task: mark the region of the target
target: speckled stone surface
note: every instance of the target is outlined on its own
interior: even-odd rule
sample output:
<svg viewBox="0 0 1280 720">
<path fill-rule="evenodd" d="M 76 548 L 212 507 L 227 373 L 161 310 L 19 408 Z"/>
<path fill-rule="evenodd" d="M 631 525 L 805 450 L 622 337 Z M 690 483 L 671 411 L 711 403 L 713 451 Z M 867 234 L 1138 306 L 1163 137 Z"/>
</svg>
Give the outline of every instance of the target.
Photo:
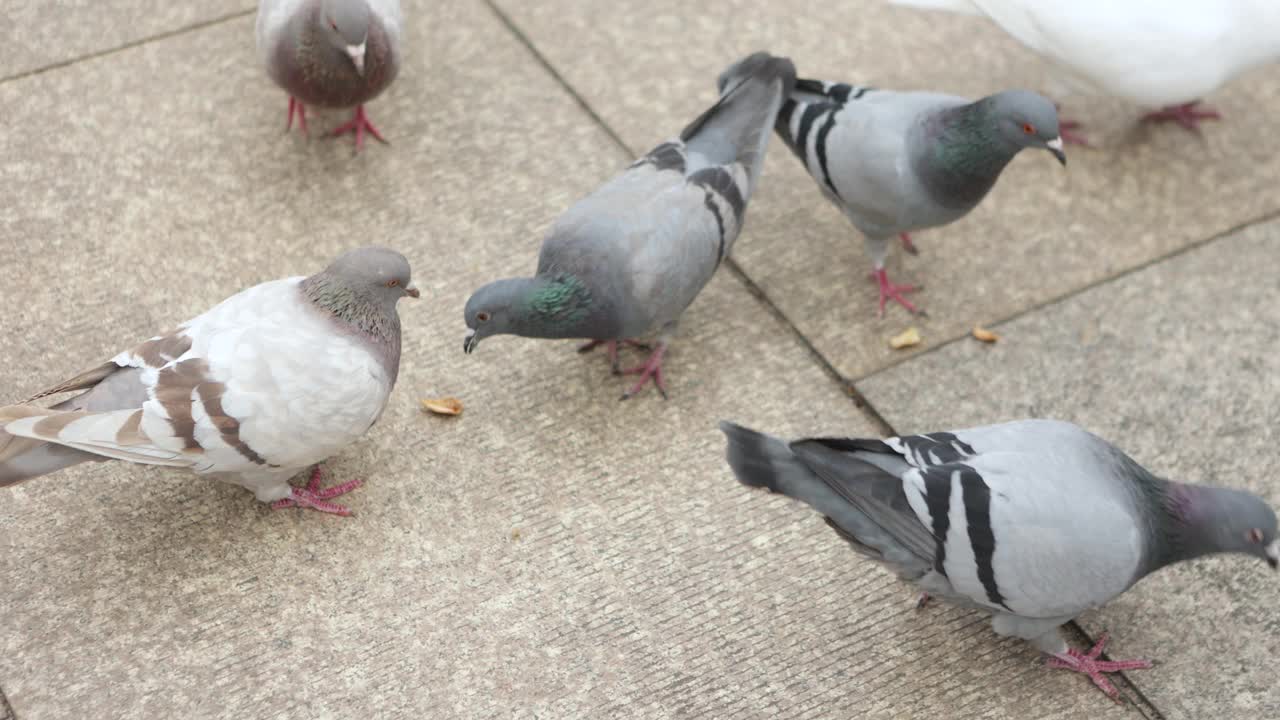
<svg viewBox="0 0 1280 720">
<path fill-rule="evenodd" d="M 251 13 L 257 7 L 253 0 L 201 0 L 197 2 L 145 2 L 139 0 L 12 0 L 0 7 L 0 80 L 86 57 L 239 14 Z M 209 58 L 210 48 L 199 45 L 198 41 L 184 44 L 184 52 L 194 58 Z M 74 113 L 80 108 L 69 101 L 62 113 Z"/>
<path fill-rule="evenodd" d="M 994 328 L 1003 337 L 995 346 L 964 339 L 867 379 L 858 387 L 900 432 L 956 428 L 1022 417 L 1053 417 L 1074 421 L 1115 442 L 1155 473 L 1181 480 L 1247 488 L 1280 507 L 1280 459 L 1274 450 L 1280 439 L 1280 327 L 1275 310 L 1280 303 L 1280 222 L 1272 220 Z M 1175 566 L 1150 577 L 1101 610 L 1082 617 L 1083 626 L 1093 635 L 1108 629 L 1115 639 L 1108 649 L 1115 657 L 1159 658 L 1160 666 L 1130 676 L 1151 702 L 1169 718 L 1280 717 L 1280 688 L 1275 683 L 1274 659 L 1280 651 L 1280 610 L 1275 603 L 1280 577 L 1261 562 L 1242 557 L 1220 557 Z"/>
<path fill-rule="evenodd" d="M 323 141 L 283 135 L 285 98 L 256 67 L 249 15 L 0 85 L 10 124 L 42 132 L 1 134 L 0 283 L 6 298 L 0 388 L 4 400 L 23 398 L 257 281 L 316 270 L 343 248 L 373 242 L 396 246 L 412 260 L 423 300 L 402 305 L 406 346 L 398 387 L 379 425 L 329 465 L 333 479 L 366 478 L 367 486 L 344 498 L 357 514 L 347 520 L 296 511 L 270 511 L 241 489 L 123 464 L 84 466 L 0 491 L 0 685 L 19 718 L 719 718 L 932 717 L 1045 718 L 1139 716 L 1143 711 L 1112 706 L 1079 677 L 1046 670 L 1025 646 L 995 638 L 983 617 L 942 607 L 916 613 L 910 589 L 855 557 L 810 511 L 736 485 L 724 463 L 716 421 L 726 417 L 784 434 L 878 430 L 804 347 L 735 276 L 722 272 L 688 313 L 668 362 L 670 402 L 647 393 L 624 404 L 602 358 L 577 356 L 571 344 L 492 338 L 469 358 L 460 353 L 463 302 L 471 290 L 491 278 L 533 270 L 539 237 L 559 211 L 630 161 L 481 3 L 460 1 L 409 7 L 408 52 L 400 80 L 368 109 L 391 143 L 353 155 L 350 139 Z M 419 397 L 460 396 L 467 409 L 454 420 L 421 414 Z M 697 110 L 695 103 L 661 119 L 672 132 Z"/>
<path fill-rule="evenodd" d="M 1139 109 L 1108 98 L 1064 97 L 1064 113 L 1085 122 L 1097 149 L 1069 148 L 1065 171 L 1046 153 L 1025 153 L 1013 162 L 985 202 L 961 222 L 917 234 L 918 258 L 893 249 L 888 266 L 893 281 L 925 286 L 915 297 L 929 313 L 928 319 L 915 319 L 895 307 L 882 322 L 876 316 L 876 289 L 866 276 L 871 267 L 856 229 L 819 194 L 817 187 L 782 144 L 773 142 L 759 192 L 748 212 L 747 231 L 733 250 L 739 264 L 842 374 L 855 380 L 903 359 L 906 353 L 889 349 L 887 339 L 914 323 L 925 339 L 919 351 L 963 334 L 976 324 L 998 321 L 1280 208 L 1276 186 L 1280 139 L 1263 120 L 1280 112 L 1280 71 L 1272 66 L 1239 79 L 1209 98 L 1227 120 L 1206 124 L 1200 137 L 1173 126 L 1151 128 L 1133 126 Z M 611 2 L 495 0 L 584 99 L 635 151 L 646 149 L 663 138 L 665 118 L 690 116 L 714 96 L 715 77 L 733 60 L 759 48 L 792 57 L 802 76 L 899 89 L 927 89 L 974 97 L 1011 87 L 1050 88 L 1049 66 L 984 19 L 891 6 L 882 0 L 848 0 L 801 12 L 792 4 L 753 0 L 693 4 L 680 0 L 622 0 Z"/>
</svg>

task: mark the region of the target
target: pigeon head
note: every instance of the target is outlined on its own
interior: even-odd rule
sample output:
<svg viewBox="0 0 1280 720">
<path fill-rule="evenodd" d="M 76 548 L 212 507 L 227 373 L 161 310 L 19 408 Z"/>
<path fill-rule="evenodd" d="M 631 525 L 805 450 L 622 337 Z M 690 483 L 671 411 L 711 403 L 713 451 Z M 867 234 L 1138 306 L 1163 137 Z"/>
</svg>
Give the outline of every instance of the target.
<svg viewBox="0 0 1280 720">
<path fill-rule="evenodd" d="M 1188 558 L 1206 554 L 1227 552 L 1247 554 L 1266 561 L 1273 568 L 1280 569 L 1280 543 L 1275 512 L 1259 497 L 1247 492 L 1226 488 L 1180 485 L 1171 495 L 1176 516 L 1184 524 L 1184 554 Z"/>
<path fill-rule="evenodd" d="M 464 312 L 467 329 L 464 341 L 464 352 L 471 353 L 485 337 L 503 334 L 514 334 L 527 337 L 546 338 L 586 337 L 580 330 L 591 314 L 592 301 L 590 293 L 582 282 L 569 274 L 551 278 L 512 278 L 495 281 L 480 288 L 468 300 Z"/>
<path fill-rule="evenodd" d="M 370 246 L 349 251 L 335 259 L 324 272 L 358 293 L 392 309 L 398 300 L 406 296 L 416 298 L 420 295 L 416 287 L 412 286 L 410 265 L 405 257 L 397 251 L 384 247 Z"/>
<path fill-rule="evenodd" d="M 366 0 L 322 0 L 318 21 L 321 26 L 321 34 L 333 47 L 349 57 L 359 75 L 364 75 L 366 46 L 371 20 L 371 10 Z"/>
<path fill-rule="evenodd" d="M 1035 148 L 1050 151 L 1065 167 L 1066 159 L 1061 138 L 1057 109 L 1051 101 L 1036 93 L 1024 90 L 1010 90 L 990 96 L 987 107 L 993 118 L 1001 138 L 1016 148 Z"/>
<path fill-rule="evenodd" d="M 366 247 L 346 252 L 337 258 L 324 270 L 303 280 L 300 286 L 303 293 L 316 306 L 368 336 L 380 341 L 392 342 L 398 349 L 400 326 L 395 304 L 404 296 L 419 298 L 419 291 L 412 285 L 408 261 L 399 252 L 383 247 Z"/>
</svg>

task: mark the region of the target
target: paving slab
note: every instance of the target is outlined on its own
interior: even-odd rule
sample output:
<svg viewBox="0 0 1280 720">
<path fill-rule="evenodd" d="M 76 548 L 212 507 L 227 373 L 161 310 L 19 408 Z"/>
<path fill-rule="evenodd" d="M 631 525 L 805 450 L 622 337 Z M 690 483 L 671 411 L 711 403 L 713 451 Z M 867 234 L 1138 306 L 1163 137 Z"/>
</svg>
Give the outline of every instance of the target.
<svg viewBox="0 0 1280 720">
<path fill-rule="evenodd" d="M 1273 67 L 1243 77 L 1209 98 L 1228 120 L 1208 125 L 1199 137 L 1176 127 L 1134 127 L 1137 109 L 1116 100 L 1067 97 L 1065 109 L 1087 124 L 1098 149 L 1070 149 L 1066 171 L 1045 153 L 1025 153 L 1013 162 L 984 204 L 961 222 L 917 235 L 918 258 L 893 249 L 888 268 L 895 281 L 924 285 L 918 297 L 930 318 L 917 320 L 895 307 L 883 322 L 875 317 L 876 292 L 859 234 L 825 198 L 782 144 L 775 142 L 734 258 L 844 376 L 860 378 L 903 358 L 887 346 L 887 338 L 915 323 L 924 335 L 923 350 L 966 332 L 976 324 L 999 320 L 1280 208 L 1276 187 L 1280 139 L 1258 123 L 1280 111 L 1280 73 Z M 850 0 L 800 12 L 793 4 L 754 0 L 693 4 L 677 0 L 621 0 L 612 3 L 495 1 L 586 102 L 636 151 L 654 145 L 670 118 L 688 118 L 713 96 L 715 78 L 730 61 L 761 48 L 793 57 L 802 75 L 898 89 L 928 89 L 975 97 L 1010 87 L 1048 88 L 1048 65 L 981 18 L 892 7 L 882 0 Z"/>
<path fill-rule="evenodd" d="M 55 2 L 42 2 L 38 0 L 20 0 L 0 6 L 0 80 L 103 52 L 240 13 L 251 12 L 257 5 L 250 0 L 202 0 L 198 2 L 144 2 L 140 0 L 59 0 Z M 208 49 L 190 44 L 185 50 L 195 56 L 204 56 Z M 78 105 L 71 103 L 60 111 L 71 114 L 79 111 Z"/>
<path fill-rule="evenodd" d="M 369 108 L 391 143 L 354 156 L 349 140 L 311 141 L 283 134 L 284 98 L 256 69 L 248 16 L 0 85 L 0 105 L 13 110 L 12 124 L 45 132 L 0 137 L 0 178 L 9 193 L 0 213 L 0 286 L 9 300 L 0 382 L 5 401 L 25 397 L 257 281 L 314 270 L 344 248 L 373 241 L 401 248 L 413 262 L 423 300 L 404 304 L 405 349 L 399 385 L 378 427 L 328 465 L 333 478 L 363 477 L 369 484 L 349 497 L 353 518 L 269 510 L 240 489 L 122 463 L 78 468 L 0 491 L 0 684 L 19 718 L 647 717 L 1025 717 L 1028 706 L 1048 718 L 1074 717 L 1082 700 L 1104 717 L 1130 717 L 1073 677 L 1048 671 L 1021 644 L 995 639 L 983 617 L 942 607 L 917 614 L 910 589 L 853 556 L 810 511 L 737 486 L 724 464 L 715 421 L 724 416 L 786 434 L 877 431 L 836 383 L 734 275 L 721 273 L 690 311 L 669 359 L 670 402 L 646 394 L 624 404 L 602 358 L 577 356 L 569 344 L 491 338 L 470 358 L 460 352 L 462 306 L 469 291 L 491 278 L 532 270 L 539 238 L 557 213 L 629 161 L 480 3 L 455 1 L 410 15 L 408 62 L 399 82 Z M 419 397 L 458 395 L 467 408 L 456 420 L 421 415 Z"/>
<path fill-rule="evenodd" d="M 1025 417 L 1052 417 L 1074 421 L 1109 439 L 1157 474 L 1177 479 L 1247 488 L 1280 507 L 1280 462 L 1274 450 L 1280 438 L 1280 355 L 1280 328 L 1275 309 L 1280 302 L 1280 222 L 1273 221 L 1250 228 L 994 328 L 1001 338 L 994 346 L 964 339 L 868 378 L 857 386 L 899 433 L 955 428 Z M 1273 660 L 1280 651 L 1280 612 L 1274 601 L 1280 581 L 1265 565 L 1245 558 L 1221 557 L 1176 566 L 1152 576 L 1112 603 L 1081 618 L 1088 633 L 1113 632 L 1112 657 L 1157 657 L 1161 663 L 1156 669 L 1134 673 L 1132 679 L 1167 718 L 1280 717 L 1280 688 L 1274 683 Z"/>
</svg>

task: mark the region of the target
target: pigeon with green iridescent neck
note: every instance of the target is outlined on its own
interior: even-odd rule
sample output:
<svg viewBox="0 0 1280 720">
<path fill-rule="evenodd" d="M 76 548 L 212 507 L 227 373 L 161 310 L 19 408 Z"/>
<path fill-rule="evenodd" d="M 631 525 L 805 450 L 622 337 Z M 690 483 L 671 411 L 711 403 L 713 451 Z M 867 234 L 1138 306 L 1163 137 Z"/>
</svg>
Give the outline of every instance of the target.
<svg viewBox="0 0 1280 720">
<path fill-rule="evenodd" d="M 733 65 L 721 76 L 719 101 L 685 128 L 679 137 L 660 145 L 589 196 L 576 203 L 556 221 L 543 243 L 535 276 L 497 280 L 475 291 L 465 306 L 465 351 L 470 354 L 484 338 L 505 333 L 534 338 L 576 338 L 590 340 L 581 350 L 606 344 L 615 373 L 619 342 L 640 346 L 639 338 L 655 337 L 656 343 L 646 363 L 625 372 L 641 376 L 622 398 L 633 397 L 650 379 L 665 398 L 662 362 L 678 321 L 730 251 L 742 227 L 748 201 L 756 185 L 775 118 L 795 79 L 791 61 L 759 52 Z"/>
<path fill-rule="evenodd" d="M 899 92 L 800 79 L 777 117 L 777 132 L 805 166 L 825 196 L 838 207 L 863 235 L 879 289 L 879 313 L 883 317 L 886 301 L 892 299 L 913 313 L 919 310 L 902 295 L 916 288 L 889 283 L 884 264 L 890 238 L 900 234 L 907 249 L 914 253 L 908 232 L 952 223 L 970 212 L 988 193 L 1007 164 L 1024 148 L 1046 149 L 1065 165 L 1056 108 L 1049 100 L 1029 91 L 1009 90 L 974 101 L 928 92 Z"/>
</svg>

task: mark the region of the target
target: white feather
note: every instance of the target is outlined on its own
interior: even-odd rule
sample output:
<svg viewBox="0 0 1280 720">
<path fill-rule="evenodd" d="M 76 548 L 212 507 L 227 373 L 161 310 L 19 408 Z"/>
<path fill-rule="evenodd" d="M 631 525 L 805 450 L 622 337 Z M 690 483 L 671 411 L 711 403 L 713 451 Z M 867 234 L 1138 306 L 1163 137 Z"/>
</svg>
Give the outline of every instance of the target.
<svg viewBox="0 0 1280 720">
<path fill-rule="evenodd" d="M 306 467 L 318 463 L 360 437 L 374 423 L 385 406 L 393 382 L 365 340 L 340 331 L 332 319 L 310 304 L 299 291 L 300 276 L 261 284 L 229 298 L 181 327 L 192 343 L 188 351 L 157 368 L 129 350 L 113 358 L 119 366 L 143 368 L 141 379 L 148 391 L 139 425 L 143 442 L 121 445 L 117 434 L 137 409 L 86 414 L 60 428 L 56 435 L 38 432 L 37 424 L 57 411 L 11 420 L 0 429 L 15 436 L 41 439 L 107 457 L 147 464 L 181 466 L 249 487 L 264 500 L 287 495 L 286 479 Z M 195 422 L 194 436 L 200 448 L 187 449 L 155 391 L 162 372 L 184 361 L 199 359 L 208 364 L 206 382 L 224 385 L 220 401 L 223 412 L 239 422 L 239 438 L 264 461 L 258 462 L 227 442 L 195 390 L 183 409 Z"/>
<path fill-rule="evenodd" d="M 1194 101 L 1212 92 L 1237 75 L 1280 58 L 1280 2 L 1270 0 L 984 0 L 892 0 L 897 4 L 962 12 L 981 11 L 1021 43 L 1066 71 L 1069 79 L 1152 108 Z"/>
</svg>

